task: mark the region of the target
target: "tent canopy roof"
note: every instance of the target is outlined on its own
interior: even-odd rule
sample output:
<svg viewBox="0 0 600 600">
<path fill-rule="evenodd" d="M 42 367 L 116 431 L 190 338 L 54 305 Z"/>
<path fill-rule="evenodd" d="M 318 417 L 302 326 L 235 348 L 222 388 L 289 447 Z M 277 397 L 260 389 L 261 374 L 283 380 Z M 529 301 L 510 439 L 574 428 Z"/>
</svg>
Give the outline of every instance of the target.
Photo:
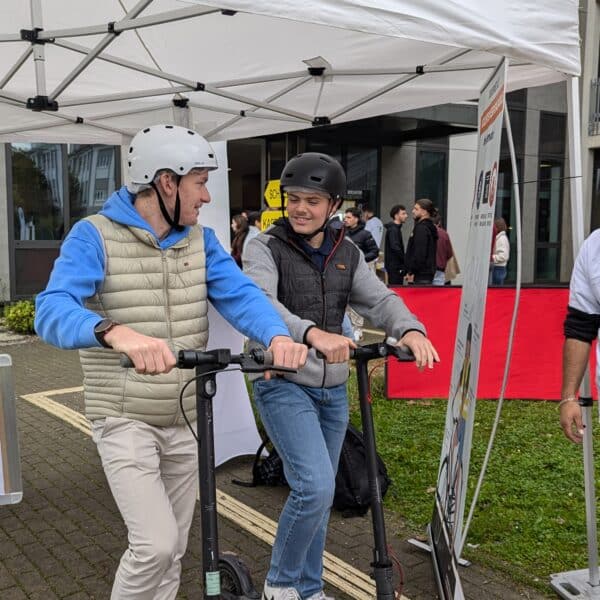
<svg viewBox="0 0 600 600">
<path fill-rule="evenodd" d="M 12 24 L 12 30 L 0 34 L 0 137 L 4 140 L 119 143 L 145 125 L 158 122 L 187 123 L 211 139 L 232 139 L 302 129 L 319 124 L 336 123 L 448 102 L 474 99 L 502 55 L 510 58 L 509 89 L 551 83 L 579 72 L 578 3 L 574 0 L 498 0 L 493 3 L 476 0 L 312 0 L 230 0 L 197 2 L 172 0 L 6 0 L 0 4 L 0 22 Z M 33 111 L 25 106 L 28 100 L 46 96 L 58 104 L 58 110 Z M 32 44 L 21 31 L 37 29 L 38 44 Z M 173 101 L 187 106 L 188 110 L 176 108 Z"/>
</svg>

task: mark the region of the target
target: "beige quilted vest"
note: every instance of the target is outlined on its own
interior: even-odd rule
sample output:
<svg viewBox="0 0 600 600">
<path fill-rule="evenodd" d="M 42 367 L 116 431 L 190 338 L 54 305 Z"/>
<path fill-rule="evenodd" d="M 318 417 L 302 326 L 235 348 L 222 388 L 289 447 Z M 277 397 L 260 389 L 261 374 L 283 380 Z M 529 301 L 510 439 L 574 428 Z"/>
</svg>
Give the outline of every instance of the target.
<svg viewBox="0 0 600 600">
<path fill-rule="evenodd" d="M 143 229 L 120 225 L 100 215 L 86 217 L 98 230 L 104 243 L 105 263 L 105 278 L 101 290 L 85 304 L 100 315 L 128 326 L 142 334 L 164 339 L 175 352 L 180 349 L 205 349 L 208 338 L 206 271 L 203 230 L 200 226 L 191 228 L 188 236 L 166 250 L 161 250 L 154 236 Z M 167 375 L 139 375 L 132 369 L 122 369 L 119 364 L 120 355 L 113 350 L 101 348 L 80 349 L 80 357 L 84 375 L 85 412 L 88 419 L 93 420 L 110 416 L 132 418 L 158 427 L 184 423 L 179 402 L 179 395 L 183 385 L 193 377 L 195 371 L 174 369 Z M 184 391 L 183 405 L 189 421 L 196 419 L 195 398 L 195 384 L 191 383 Z"/>
</svg>

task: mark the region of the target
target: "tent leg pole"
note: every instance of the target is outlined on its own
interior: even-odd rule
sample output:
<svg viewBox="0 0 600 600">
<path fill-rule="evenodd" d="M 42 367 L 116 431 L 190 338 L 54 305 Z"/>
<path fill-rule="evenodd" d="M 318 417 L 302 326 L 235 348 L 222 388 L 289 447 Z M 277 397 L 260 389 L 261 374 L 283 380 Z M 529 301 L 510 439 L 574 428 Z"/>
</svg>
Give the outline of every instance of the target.
<svg viewBox="0 0 600 600">
<path fill-rule="evenodd" d="M 583 452 L 588 554 L 588 569 L 567 572 L 551 575 L 551 585 L 560 596 L 569 600 L 577 598 L 600 598 L 600 579 L 598 565 L 598 554 L 594 467 L 592 429 L 592 402 L 588 369 L 586 370 L 580 390 L 580 401 L 582 405 L 583 419 L 586 428 L 583 443 Z M 583 195 L 582 178 L 580 105 L 579 100 L 579 78 L 571 77 L 568 82 L 568 107 L 570 183 L 573 247 L 575 257 L 584 241 Z"/>
<path fill-rule="evenodd" d="M 37 43 L 33 45 L 33 52 L 36 84 L 37 96 L 47 96 L 46 86 L 45 65 L 45 44 Z M 40 0 L 31 0 L 30 5 L 32 28 L 34 29 L 38 28 L 43 29 L 41 2 Z"/>
</svg>

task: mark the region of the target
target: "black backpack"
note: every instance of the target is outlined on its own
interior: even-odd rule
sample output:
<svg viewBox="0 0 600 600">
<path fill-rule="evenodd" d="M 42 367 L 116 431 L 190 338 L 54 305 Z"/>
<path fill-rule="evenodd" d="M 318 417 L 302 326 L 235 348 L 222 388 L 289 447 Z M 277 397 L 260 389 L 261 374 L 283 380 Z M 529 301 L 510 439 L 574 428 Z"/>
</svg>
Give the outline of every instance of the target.
<svg viewBox="0 0 600 600">
<path fill-rule="evenodd" d="M 337 474 L 333 507 L 342 512 L 343 517 L 358 516 L 366 515 L 371 503 L 371 496 L 367 473 L 366 450 L 362 432 L 349 424 L 346 433 L 341 452 Z M 381 457 L 377 454 L 378 480 L 382 498 L 384 497 L 391 482 L 388 476 L 386 467 Z"/>
<path fill-rule="evenodd" d="M 351 425 L 348 425 L 341 452 L 338 470 L 336 476 L 336 482 L 333 507 L 342 512 L 343 517 L 364 516 L 370 507 L 371 497 L 368 481 L 366 459 L 366 452 L 362 433 Z M 257 450 L 252 470 L 252 482 L 242 482 L 234 479 L 235 484 L 253 487 L 263 485 L 275 486 L 287 484 L 283 470 L 283 463 L 275 448 L 271 449 L 266 457 L 261 456 L 269 441 L 265 440 Z M 391 482 L 388 476 L 386 466 L 378 454 L 377 459 L 379 485 L 383 499 Z"/>
</svg>

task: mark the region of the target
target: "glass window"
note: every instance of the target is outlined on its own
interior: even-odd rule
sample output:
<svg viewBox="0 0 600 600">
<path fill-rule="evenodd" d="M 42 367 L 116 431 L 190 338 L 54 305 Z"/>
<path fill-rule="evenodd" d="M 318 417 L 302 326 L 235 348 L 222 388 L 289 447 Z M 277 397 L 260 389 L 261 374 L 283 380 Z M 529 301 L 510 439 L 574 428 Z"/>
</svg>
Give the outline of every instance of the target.
<svg viewBox="0 0 600 600">
<path fill-rule="evenodd" d="M 422 198 L 429 198 L 434 204 L 440 214 L 442 220 L 445 224 L 445 214 L 447 175 L 447 161 L 446 152 L 423 150 L 417 151 L 416 178 L 416 193 L 415 200 Z"/>
<path fill-rule="evenodd" d="M 546 155 L 565 156 L 566 125 L 566 118 L 564 114 L 545 113 L 543 111 L 540 116 L 540 132 L 539 155 Z"/>
<path fill-rule="evenodd" d="M 97 213 L 109 195 L 113 193 L 117 186 L 116 175 L 117 153 L 116 147 L 97 145 L 69 145 L 68 150 L 68 172 L 70 207 L 70 221 L 71 225 L 83 217 Z"/>
<path fill-rule="evenodd" d="M 560 213 L 561 197 L 562 165 L 556 161 L 545 161 L 540 164 L 539 174 L 538 195 L 537 238 L 538 242 L 543 242 L 556 243 L 560 241 Z"/>
<path fill-rule="evenodd" d="M 536 251 L 536 265 L 535 263 L 536 274 L 535 278 L 537 283 L 554 283 L 559 281 L 559 247 L 538 247 Z"/>
<path fill-rule="evenodd" d="M 514 188 L 513 183 L 512 167 L 510 158 L 500 159 L 499 166 L 495 213 L 496 218 L 500 217 L 504 219 L 507 224 L 508 228 L 507 234 L 512 248 L 516 248 L 516 229 L 512 226 L 513 222 Z M 510 260 L 507 266 L 507 282 L 515 282 L 517 262 L 516 260 Z M 517 158 L 517 171 L 521 180 L 522 160 Z M 520 185 L 520 196 L 522 199 L 522 185 Z"/>
<path fill-rule="evenodd" d="M 536 230 L 536 263 L 535 280 L 539 282 L 557 282 L 559 278 L 561 231 L 562 195 L 562 186 L 563 166 L 562 161 L 554 159 L 545 159 L 540 163 L 538 179 L 537 223 Z"/>
<path fill-rule="evenodd" d="M 513 143 L 515 148 L 515 154 L 518 156 L 523 156 L 525 145 L 525 112 L 526 111 L 509 107 L 509 114 L 513 139 Z M 502 130 L 500 156 L 509 156 L 509 150 L 505 126 Z"/>
<path fill-rule="evenodd" d="M 374 148 L 360 148 L 349 146 L 347 150 L 347 165 L 346 169 L 347 177 L 347 189 L 349 193 L 352 192 L 359 203 L 369 206 L 373 211 L 377 212 L 377 192 L 378 170 L 378 151 Z M 360 199 L 357 197 L 360 191 Z"/>
<path fill-rule="evenodd" d="M 268 141 L 268 179 L 278 179 L 282 172 L 286 162 L 286 157 L 285 138 L 279 139 L 272 139 Z"/>
<path fill-rule="evenodd" d="M 63 163 L 61 146 L 57 144 L 40 144 L 16 143 L 11 145 L 12 169 L 12 188 L 15 228 L 15 240 L 25 241 L 42 240 L 61 240 L 64 234 L 64 208 L 65 204 Z"/>
</svg>

